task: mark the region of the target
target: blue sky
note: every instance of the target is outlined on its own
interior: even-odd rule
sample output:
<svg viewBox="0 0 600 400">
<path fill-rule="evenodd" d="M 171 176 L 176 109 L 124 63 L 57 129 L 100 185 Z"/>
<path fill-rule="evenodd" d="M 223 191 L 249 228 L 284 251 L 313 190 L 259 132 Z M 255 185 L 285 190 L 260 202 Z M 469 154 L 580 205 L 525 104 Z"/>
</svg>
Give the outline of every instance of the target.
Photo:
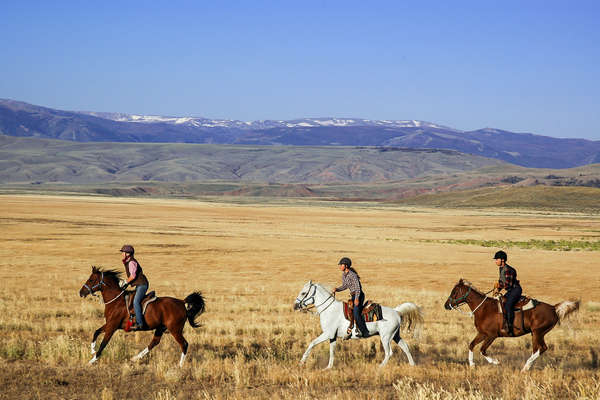
<svg viewBox="0 0 600 400">
<path fill-rule="evenodd" d="M 252 120 L 312 117 L 349 117 L 375 119 L 418 119 L 465 130 L 487 127 L 559 137 L 573 137 L 600 140 L 600 27 L 600 2 L 590 1 L 477 1 L 404 2 L 400 1 L 252 1 L 206 2 L 197 1 L 123 2 L 14 1 L 0 4 L 0 96 L 58 109 Z"/>
</svg>

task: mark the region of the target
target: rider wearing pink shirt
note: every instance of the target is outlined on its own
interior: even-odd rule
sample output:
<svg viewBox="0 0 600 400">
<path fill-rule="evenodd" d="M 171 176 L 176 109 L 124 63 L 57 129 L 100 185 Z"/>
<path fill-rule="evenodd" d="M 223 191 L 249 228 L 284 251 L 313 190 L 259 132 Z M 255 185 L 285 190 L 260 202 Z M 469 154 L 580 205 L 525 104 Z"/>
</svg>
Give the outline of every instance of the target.
<svg viewBox="0 0 600 400">
<path fill-rule="evenodd" d="M 147 278 L 143 273 L 142 267 L 134 257 L 134 248 L 130 245 L 125 245 L 121 247 L 122 261 L 124 265 L 127 278 L 127 282 L 125 286 L 130 285 L 135 287 L 134 307 L 136 318 L 136 330 L 142 330 L 144 327 L 144 321 L 141 304 L 149 285 Z"/>
</svg>

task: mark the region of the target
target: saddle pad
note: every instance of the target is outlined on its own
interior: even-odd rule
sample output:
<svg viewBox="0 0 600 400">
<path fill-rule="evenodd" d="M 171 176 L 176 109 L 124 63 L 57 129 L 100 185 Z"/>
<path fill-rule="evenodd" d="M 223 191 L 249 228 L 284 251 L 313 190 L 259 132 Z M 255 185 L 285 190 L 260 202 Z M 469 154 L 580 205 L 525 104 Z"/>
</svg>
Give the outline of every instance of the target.
<svg viewBox="0 0 600 400">
<path fill-rule="evenodd" d="M 145 315 L 148 305 L 159 299 L 155 295 L 155 291 L 150 291 L 152 292 L 147 293 L 142 301 L 142 314 Z M 125 296 L 126 303 L 128 306 L 128 311 L 130 315 L 134 315 L 133 300 L 136 292 L 127 292 Z"/>
</svg>

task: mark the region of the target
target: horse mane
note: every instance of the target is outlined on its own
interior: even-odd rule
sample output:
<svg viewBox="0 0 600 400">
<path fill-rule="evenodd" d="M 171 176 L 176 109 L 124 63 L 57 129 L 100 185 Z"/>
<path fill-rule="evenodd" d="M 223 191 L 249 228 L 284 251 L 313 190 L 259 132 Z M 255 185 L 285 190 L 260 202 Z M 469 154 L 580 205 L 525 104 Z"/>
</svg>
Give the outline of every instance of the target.
<svg viewBox="0 0 600 400">
<path fill-rule="evenodd" d="M 460 284 L 461 280 L 464 285 L 469 287 L 476 292 L 482 295 L 484 295 L 484 293 L 476 287 L 469 281 L 461 278 L 461 279 L 459 282 Z"/>
<path fill-rule="evenodd" d="M 104 274 L 104 279 L 108 278 L 112 280 L 116 283 L 118 284 L 121 277 L 122 273 L 123 272 L 112 269 L 104 269 L 96 267 L 94 267 L 96 271 L 102 274 Z"/>
</svg>

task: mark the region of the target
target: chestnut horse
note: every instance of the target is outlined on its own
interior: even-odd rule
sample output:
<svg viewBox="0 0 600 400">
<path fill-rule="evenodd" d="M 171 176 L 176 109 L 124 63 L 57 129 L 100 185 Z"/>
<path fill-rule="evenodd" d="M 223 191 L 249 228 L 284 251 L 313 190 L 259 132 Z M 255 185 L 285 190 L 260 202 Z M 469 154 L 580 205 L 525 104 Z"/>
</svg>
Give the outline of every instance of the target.
<svg viewBox="0 0 600 400">
<path fill-rule="evenodd" d="M 148 346 L 130 360 L 136 361 L 143 357 L 159 343 L 163 334 L 168 330 L 179 344 L 182 352 L 178 366 L 182 367 L 188 348 L 188 343 L 183 335 L 183 330 L 186 319 L 193 328 L 200 327 L 195 321 L 196 316 L 202 314 L 205 308 L 204 300 L 200 292 L 194 292 L 182 300 L 170 297 L 161 297 L 149 304 L 145 316 L 147 330 L 154 330 L 154 336 Z M 101 292 L 105 308 L 104 312 L 106 323 L 94 332 L 91 347 L 92 358 L 88 363 L 93 364 L 98 358 L 116 330 L 125 328 L 129 315 L 125 302 L 125 291 L 121 289 L 119 282 L 121 273 L 113 270 L 102 270 L 92 266 L 92 272 L 89 278 L 79 291 L 80 296 L 85 297 L 97 291 Z M 96 341 L 101 332 L 105 333 L 97 353 L 95 349 Z"/>
<path fill-rule="evenodd" d="M 482 341 L 481 353 L 489 363 L 498 364 L 498 360 L 487 356 L 486 352 L 488 348 L 497 337 L 507 337 L 508 333 L 503 327 L 503 315 L 499 311 L 499 302 L 496 298 L 490 297 L 479 291 L 468 281 L 461 279 L 454 287 L 444 305 L 447 310 L 455 309 L 462 304 L 466 303 L 472 311 L 468 314 L 474 317 L 474 323 L 478 333 L 469 346 L 469 365 L 474 367 L 473 348 Z M 554 305 L 539 302 L 535 308 L 515 313 L 514 328 L 514 337 L 521 336 L 532 332 L 532 354 L 525 363 L 522 372 L 529 370 L 534 361 L 548 349 L 543 337 L 558 323 L 562 321 L 565 317 L 579 308 L 579 301 L 563 301 Z"/>
</svg>

